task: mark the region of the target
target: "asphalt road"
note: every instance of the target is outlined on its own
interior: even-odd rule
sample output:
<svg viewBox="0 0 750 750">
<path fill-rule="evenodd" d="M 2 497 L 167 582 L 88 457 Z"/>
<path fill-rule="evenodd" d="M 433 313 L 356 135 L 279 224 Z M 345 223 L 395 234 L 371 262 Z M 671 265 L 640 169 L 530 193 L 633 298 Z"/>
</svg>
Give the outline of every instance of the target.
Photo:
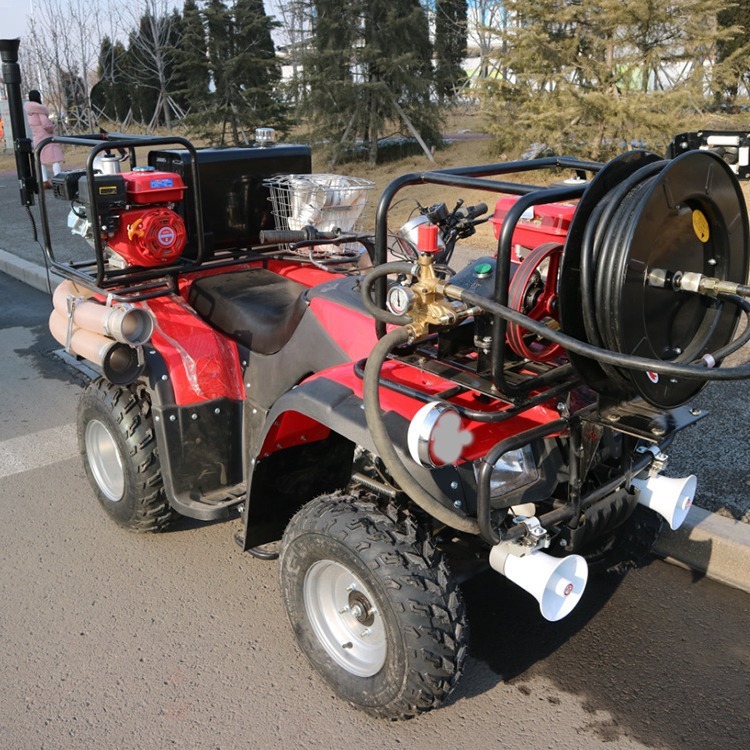
<svg viewBox="0 0 750 750">
<path fill-rule="evenodd" d="M 491 571 L 464 586 L 472 629 L 472 653 L 457 692 L 445 708 L 410 722 L 394 723 L 370 719 L 339 701 L 315 676 L 296 647 L 277 592 L 277 565 L 243 555 L 231 540 L 236 522 L 204 525 L 186 521 L 169 533 L 147 537 L 119 530 L 97 506 L 77 456 L 73 424 L 76 400 L 84 379 L 51 353 L 57 348 L 45 328 L 50 304 L 46 296 L 0 274 L 0 611 L 0 747 L 14 750 L 87 748 L 322 748 L 497 748 L 518 749 L 661 748 L 692 750 L 745 748 L 750 731 L 750 646 L 747 639 L 750 596 L 657 561 L 628 575 L 594 580 L 572 616 L 557 624 L 544 622 L 533 599 Z"/>
</svg>

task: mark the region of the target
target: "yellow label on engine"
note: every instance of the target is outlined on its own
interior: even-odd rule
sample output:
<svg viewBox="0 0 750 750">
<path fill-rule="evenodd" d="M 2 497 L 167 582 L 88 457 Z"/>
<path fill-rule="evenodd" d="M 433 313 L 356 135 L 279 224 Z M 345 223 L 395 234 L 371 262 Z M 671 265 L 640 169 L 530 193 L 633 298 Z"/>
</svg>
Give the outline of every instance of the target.
<svg viewBox="0 0 750 750">
<path fill-rule="evenodd" d="M 693 229 L 696 235 L 701 242 L 704 243 L 708 242 L 710 235 L 710 230 L 708 220 L 703 212 L 699 210 L 694 210 L 692 213 L 692 223 Z"/>
</svg>

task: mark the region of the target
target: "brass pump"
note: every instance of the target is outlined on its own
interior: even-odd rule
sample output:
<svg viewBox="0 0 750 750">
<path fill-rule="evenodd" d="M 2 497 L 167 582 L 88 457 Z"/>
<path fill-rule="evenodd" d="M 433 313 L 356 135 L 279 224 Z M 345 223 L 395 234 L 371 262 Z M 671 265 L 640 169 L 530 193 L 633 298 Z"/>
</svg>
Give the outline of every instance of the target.
<svg viewBox="0 0 750 750">
<path fill-rule="evenodd" d="M 405 326 L 412 341 L 426 336 L 435 328 L 455 325 L 460 321 L 474 314 L 476 310 L 457 300 L 449 300 L 445 292 L 446 282 L 437 277 L 434 266 L 434 255 L 438 250 L 437 239 L 438 227 L 434 225 L 419 226 L 417 247 L 418 251 L 416 281 L 408 287 L 399 287 L 391 290 L 393 295 L 401 295 L 401 312 L 410 314 L 411 322 Z"/>
</svg>

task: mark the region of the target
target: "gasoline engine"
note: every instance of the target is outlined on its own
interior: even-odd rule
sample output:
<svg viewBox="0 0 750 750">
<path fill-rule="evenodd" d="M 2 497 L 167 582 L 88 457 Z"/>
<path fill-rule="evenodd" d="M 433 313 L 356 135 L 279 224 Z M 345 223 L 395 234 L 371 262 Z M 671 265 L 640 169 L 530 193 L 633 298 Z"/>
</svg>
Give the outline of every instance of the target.
<svg viewBox="0 0 750 750">
<path fill-rule="evenodd" d="M 120 160 L 106 155 L 95 161 L 96 173 L 91 183 L 85 170 L 62 172 L 52 179 L 55 198 L 71 201 L 72 207 L 68 219 L 68 225 L 72 232 L 84 238 L 94 247 L 94 232 L 99 231 L 105 252 L 107 265 L 112 268 L 144 267 L 149 268 L 163 266 L 174 262 L 181 256 L 188 238 L 184 220 L 174 209 L 176 204 L 182 201 L 186 187 L 180 175 L 172 172 L 159 171 L 150 166 L 134 168 L 127 172 L 120 172 Z"/>
</svg>

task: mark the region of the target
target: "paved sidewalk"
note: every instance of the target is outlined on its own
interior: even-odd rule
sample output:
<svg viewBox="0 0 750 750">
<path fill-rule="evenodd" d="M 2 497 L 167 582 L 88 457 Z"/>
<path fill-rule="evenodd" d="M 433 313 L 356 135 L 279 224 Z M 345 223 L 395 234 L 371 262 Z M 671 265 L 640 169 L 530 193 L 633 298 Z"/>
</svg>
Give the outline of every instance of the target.
<svg viewBox="0 0 750 750">
<path fill-rule="evenodd" d="M 710 578 L 750 593 L 750 525 L 693 506 L 683 525 L 675 533 L 667 528 L 656 545 L 655 551 L 669 561 L 681 565 Z"/>
</svg>

